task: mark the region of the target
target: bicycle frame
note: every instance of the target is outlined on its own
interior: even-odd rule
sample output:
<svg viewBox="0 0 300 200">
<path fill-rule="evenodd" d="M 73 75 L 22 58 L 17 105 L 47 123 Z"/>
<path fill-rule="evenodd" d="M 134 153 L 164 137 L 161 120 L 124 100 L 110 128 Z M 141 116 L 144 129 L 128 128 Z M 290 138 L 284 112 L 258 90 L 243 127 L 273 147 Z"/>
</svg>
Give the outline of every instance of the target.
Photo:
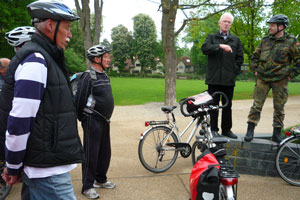
<svg viewBox="0 0 300 200">
<path fill-rule="evenodd" d="M 186 139 L 186 143 L 190 144 L 191 141 L 194 136 L 195 136 L 196 132 L 203 120 L 200 116 L 192 119 L 181 133 L 179 130 L 179 128 L 176 122 L 176 120 L 175 116 L 173 112 L 169 113 L 166 113 L 167 120 L 165 121 L 155 121 L 145 122 L 145 126 L 149 126 L 150 125 L 153 127 L 158 126 L 164 124 L 164 125 L 168 125 L 171 130 L 169 134 L 165 137 L 170 137 L 171 133 L 174 132 L 177 138 L 180 143 L 183 142 L 182 138 L 187 132 L 190 128 L 195 122 L 196 120 L 196 123 L 189 136 L 187 140 Z M 168 138 L 163 138 L 162 142 L 163 141 L 166 141 L 162 144 L 165 145 Z M 144 134 L 149 130 L 148 128 L 141 136 L 141 139 L 143 139 Z M 170 114 L 171 114 L 172 118 L 172 120 L 170 120 Z M 209 129 L 209 133 L 211 133 L 210 131 Z"/>
</svg>

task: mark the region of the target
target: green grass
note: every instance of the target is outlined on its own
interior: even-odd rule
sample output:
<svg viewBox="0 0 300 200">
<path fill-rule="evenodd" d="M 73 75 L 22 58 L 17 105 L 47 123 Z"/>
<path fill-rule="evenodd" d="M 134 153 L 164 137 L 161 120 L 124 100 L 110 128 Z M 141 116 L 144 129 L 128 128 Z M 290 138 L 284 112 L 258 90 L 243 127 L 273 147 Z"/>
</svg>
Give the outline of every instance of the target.
<svg viewBox="0 0 300 200">
<path fill-rule="evenodd" d="M 165 79 L 141 78 L 123 78 L 111 77 L 111 81 L 115 103 L 115 105 L 133 105 L 144 104 L 150 102 L 164 102 Z M 183 98 L 197 94 L 207 89 L 207 85 L 205 84 L 203 80 L 177 80 L 177 101 Z M 234 100 L 248 99 L 252 99 L 252 96 L 255 83 L 253 82 L 242 81 L 238 81 L 235 88 L 234 95 Z M 289 83 L 289 95 L 292 96 L 300 95 L 300 83 Z M 272 96 L 271 91 L 269 96 Z"/>
</svg>

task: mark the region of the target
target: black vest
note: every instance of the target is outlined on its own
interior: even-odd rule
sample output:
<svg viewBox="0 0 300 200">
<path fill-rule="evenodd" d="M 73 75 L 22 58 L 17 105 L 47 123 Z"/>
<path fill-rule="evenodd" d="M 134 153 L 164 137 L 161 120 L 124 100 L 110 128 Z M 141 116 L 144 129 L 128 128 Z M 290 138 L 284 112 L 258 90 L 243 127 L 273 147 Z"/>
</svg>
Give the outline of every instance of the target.
<svg viewBox="0 0 300 200">
<path fill-rule="evenodd" d="M 2 93 L 0 99 L 0 109 L 1 113 L 0 117 L 3 118 L 5 112 L 8 117 L 8 112 L 11 111 L 15 79 L 14 78 L 15 72 L 20 62 L 32 53 L 40 52 L 44 57 L 47 64 L 47 84 L 33 126 L 30 131 L 31 133 L 28 140 L 24 162 L 24 165 L 35 167 L 49 167 L 77 163 L 81 162 L 83 158 L 83 151 L 77 128 L 77 122 L 75 108 L 72 97 L 69 81 L 64 63 L 64 58 L 63 51 L 57 48 L 57 46 L 51 44 L 42 37 L 36 34 L 32 36 L 32 41 L 25 44 L 12 60 L 6 73 L 5 82 L 2 89 Z M 0 119 L 0 121 L 4 120 L 8 119 Z"/>
</svg>

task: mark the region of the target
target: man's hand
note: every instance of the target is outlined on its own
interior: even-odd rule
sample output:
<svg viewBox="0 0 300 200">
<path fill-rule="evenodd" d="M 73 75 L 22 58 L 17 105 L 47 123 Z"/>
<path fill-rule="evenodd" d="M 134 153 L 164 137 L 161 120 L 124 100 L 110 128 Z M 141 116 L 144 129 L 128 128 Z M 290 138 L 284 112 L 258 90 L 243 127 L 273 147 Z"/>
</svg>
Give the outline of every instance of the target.
<svg viewBox="0 0 300 200">
<path fill-rule="evenodd" d="M 7 172 L 7 168 L 5 168 L 2 174 L 1 173 L 2 178 L 7 184 L 11 186 L 21 181 L 21 177 L 19 176 L 13 176 L 8 174 Z"/>
<path fill-rule="evenodd" d="M 220 44 L 219 47 L 220 48 L 224 50 L 225 52 L 232 53 L 232 48 L 228 45 L 224 44 Z"/>
</svg>

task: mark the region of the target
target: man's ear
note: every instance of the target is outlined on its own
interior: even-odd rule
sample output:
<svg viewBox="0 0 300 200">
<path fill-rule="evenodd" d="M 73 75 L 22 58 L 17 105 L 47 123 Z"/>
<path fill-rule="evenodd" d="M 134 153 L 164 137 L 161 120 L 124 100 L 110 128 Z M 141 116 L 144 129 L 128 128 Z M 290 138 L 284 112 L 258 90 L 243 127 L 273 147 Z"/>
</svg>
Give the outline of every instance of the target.
<svg viewBox="0 0 300 200">
<path fill-rule="evenodd" d="M 94 61 L 97 63 L 99 63 L 101 60 L 101 58 L 99 57 L 94 57 Z"/>
<path fill-rule="evenodd" d="M 47 19 L 46 22 L 46 28 L 48 32 L 53 33 L 55 30 L 56 26 L 56 22 L 51 19 Z"/>
</svg>

